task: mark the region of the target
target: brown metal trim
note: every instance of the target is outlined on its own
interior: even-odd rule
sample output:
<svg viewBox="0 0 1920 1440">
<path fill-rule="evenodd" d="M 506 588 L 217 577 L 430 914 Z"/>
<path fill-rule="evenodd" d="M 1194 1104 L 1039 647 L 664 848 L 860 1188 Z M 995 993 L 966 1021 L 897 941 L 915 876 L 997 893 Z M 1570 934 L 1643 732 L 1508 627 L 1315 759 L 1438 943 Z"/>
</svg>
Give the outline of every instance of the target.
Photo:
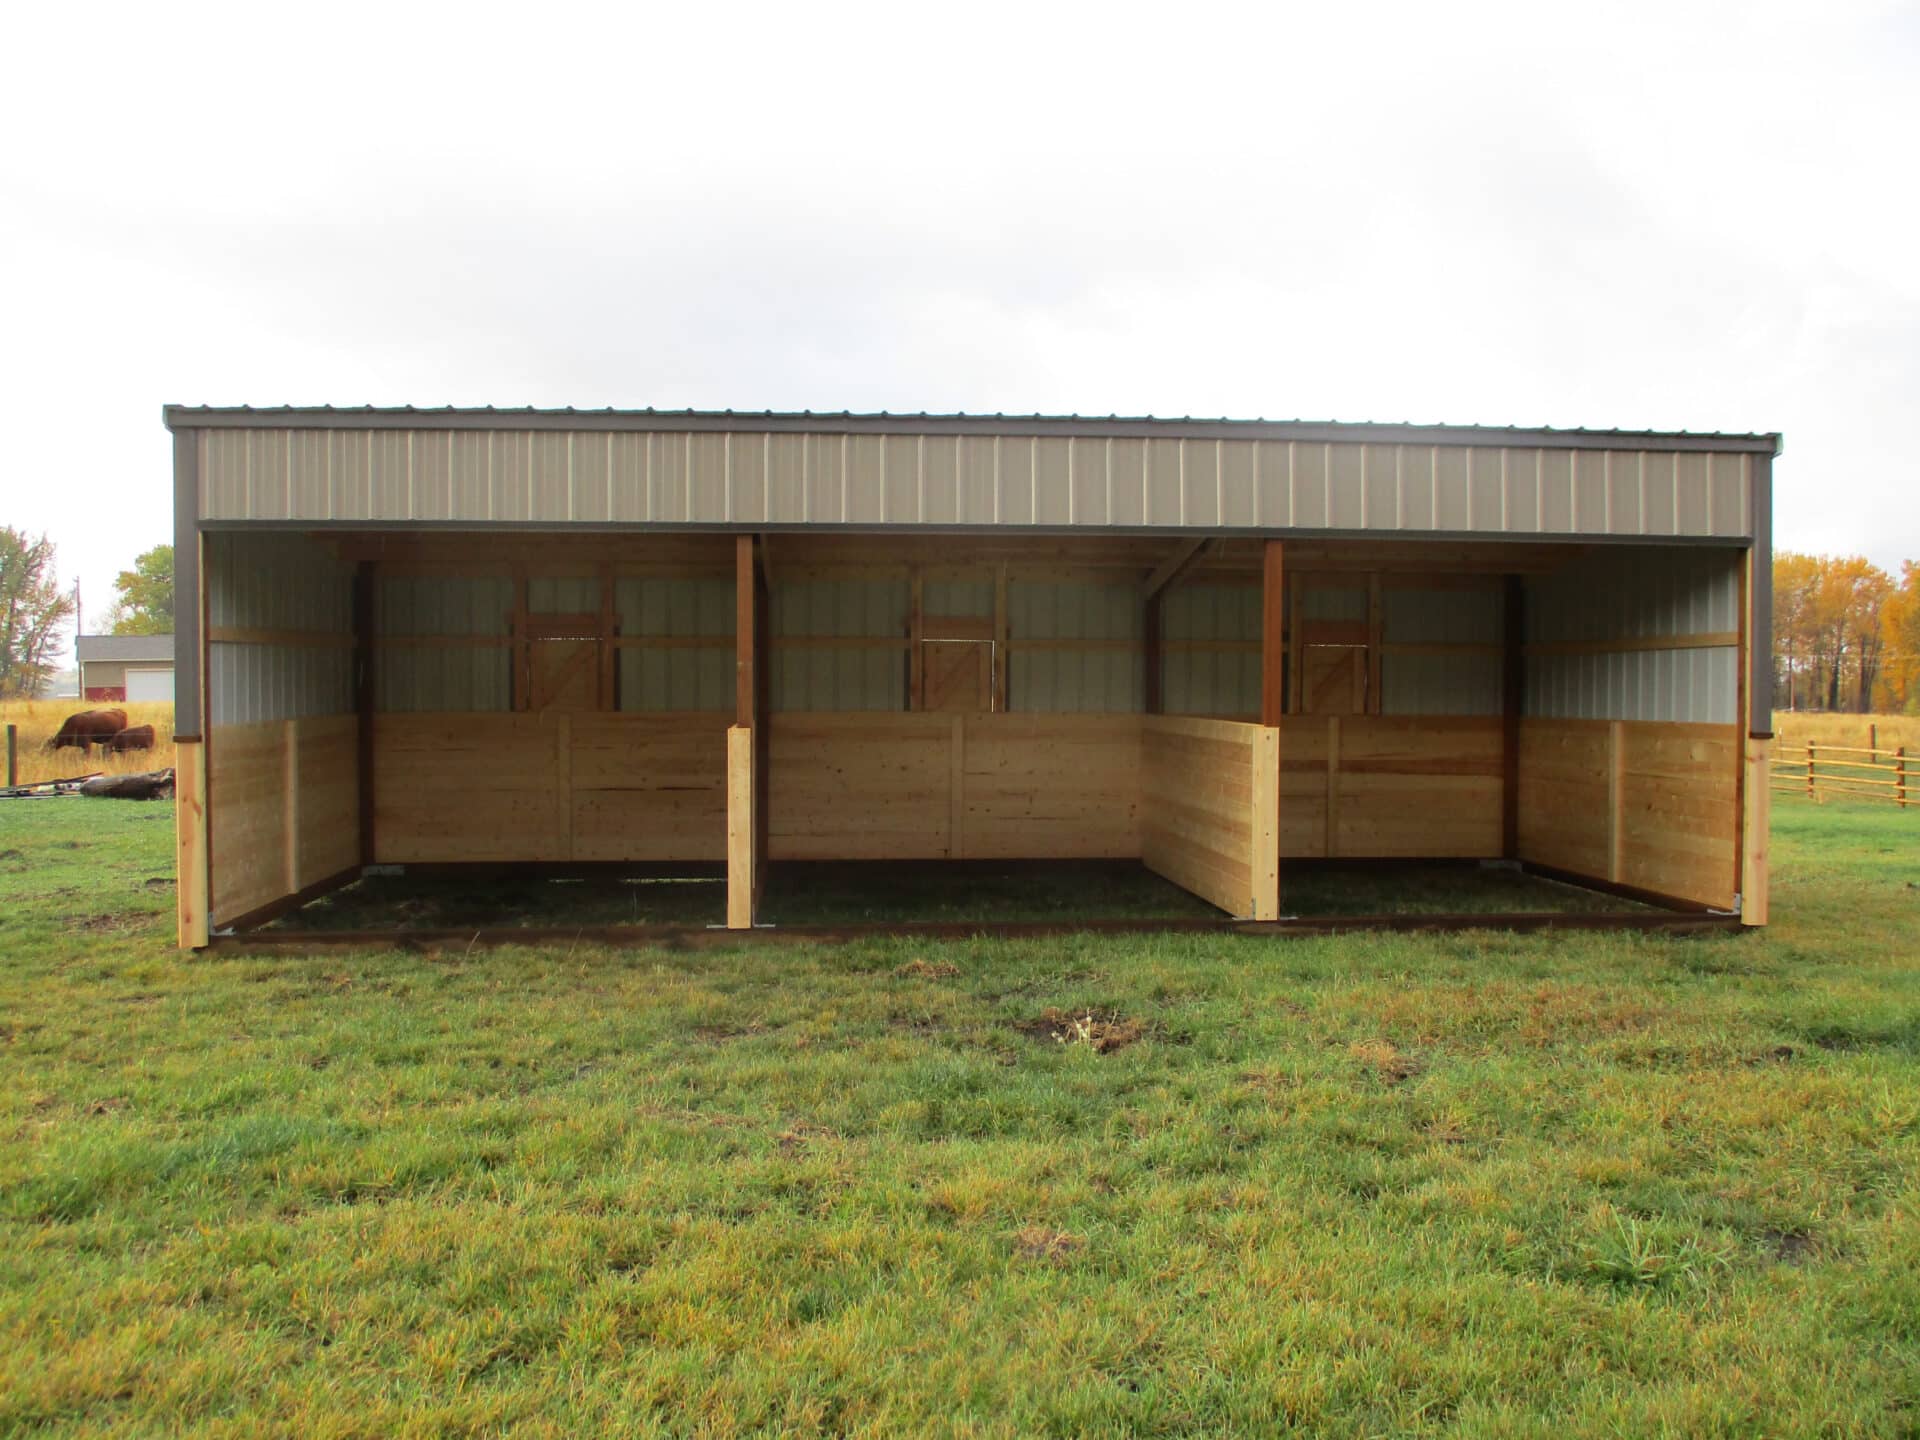
<svg viewBox="0 0 1920 1440">
<path fill-rule="evenodd" d="M 170 404 L 162 408 L 167 428 L 493 430 L 650 431 L 716 433 L 773 433 L 1034 436 L 1112 438 L 1276 439 L 1315 443 L 1366 443 L 1494 447 L 1779 453 L 1780 435 L 1477 426 L 1140 417 L 860 414 L 850 413 L 536 409 L 532 408 L 204 407 Z"/>
<path fill-rule="evenodd" d="M 215 936 L 208 947 L 234 951 L 458 945 L 464 948 L 587 942 L 606 946 L 705 949 L 745 943 L 771 944 L 844 943 L 886 937 L 924 939 L 1047 938 L 1086 934 L 1104 935 L 1182 933 L 1273 939 L 1310 938 L 1367 931 L 1420 932 L 1501 931 L 1516 932 L 1623 930 L 1690 934 L 1740 930 L 1738 917 L 1693 913 L 1622 911 L 1575 914 L 1552 912 L 1335 916 L 1267 921 L 1207 920 L 1137 920 L 1041 922 L 921 922 L 828 926 L 772 926 L 746 931 L 720 927 L 661 925 L 398 930 L 286 930 Z"/>
<path fill-rule="evenodd" d="M 1675 912 L 1695 916 L 1718 916 L 1726 913 L 1697 901 L 1527 861 L 1520 866 L 1525 873 Z"/>
<path fill-rule="evenodd" d="M 198 524 L 199 477 L 197 432 L 183 429 L 174 434 L 174 532 L 173 536 L 175 613 L 174 642 L 176 734 L 198 733 L 205 722 L 201 701 L 205 638 L 200 599 L 202 585 Z"/>
</svg>

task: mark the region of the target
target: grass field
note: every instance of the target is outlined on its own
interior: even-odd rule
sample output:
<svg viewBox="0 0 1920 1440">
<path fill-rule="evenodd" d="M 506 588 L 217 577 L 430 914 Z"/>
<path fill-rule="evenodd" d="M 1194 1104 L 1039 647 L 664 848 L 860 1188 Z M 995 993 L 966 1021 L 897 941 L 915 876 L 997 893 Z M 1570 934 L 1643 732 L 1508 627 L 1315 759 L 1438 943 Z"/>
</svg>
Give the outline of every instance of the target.
<svg viewBox="0 0 1920 1440">
<path fill-rule="evenodd" d="M 1920 814 L 1778 801 L 1773 929 L 1744 937 L 1393 935 L 1279 942 L 1188 936 L 616 953 L 591 946 L 182 959 L 169 948 L 169 807 L 68 800 L 0 804 L 0 1434 L 421 1435 L 1031 1435 L 1914 1436 L 1920 1408 Z"/>
<path fill-rule="evenodd" d="M 124 774 L 171 768 L 174 764 L 174 707 L 169 703 L 88 702 L 68 698 L 62 700 L 0 701 L 0 728 L 10 723 L 18 727 L 18 780 L 23 784 L 95 773 Z M 150 751 L 107 754 L 97 749 L 86 755 L 75 749 L 49 751 L 44 748 L 67 716 L 85 709 L 117 708 L 127 713 L 129 726 L 154 725 L 156 747 Z"/>
</svg>

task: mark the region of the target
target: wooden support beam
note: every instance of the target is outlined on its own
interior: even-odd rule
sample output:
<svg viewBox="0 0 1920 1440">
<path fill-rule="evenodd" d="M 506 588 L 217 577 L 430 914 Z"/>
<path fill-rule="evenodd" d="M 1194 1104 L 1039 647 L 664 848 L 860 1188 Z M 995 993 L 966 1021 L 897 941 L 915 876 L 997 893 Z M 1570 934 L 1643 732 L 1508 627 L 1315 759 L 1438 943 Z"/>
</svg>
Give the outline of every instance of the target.
<svg viewBox="0 0 1920 1440">
<path fill-rule="evenodd" d="M 377 721 L 375 605 L 375 562 L 365 561 L 356 565 L 351 592 L 351 617 L 353 632 L 353 682 L 356 723 L 356 761 L 358 857 L 361 866 L 375 864 L 377 853 L 376 810 L 375 732 Z"/>
<path fill-rule="evenodd" d="M 1263 726 L 1253 737 L 1251 760 L 1251 801 L 1250 872 L 1253 886 L 1251 918 L 1257 920 L 1279 919 L 1280 871 L 1280 729 L 1276 726 Z"/>
<path fill-rule="evenodd" d="M 1270 538 L 1264 545 L 1261 642 L 1262 648 L 1261 686 L 1261 721 L 1266 726 L 1279 726 L 1285 705 L 1285 576 L 1282 541 Z"/>
<path fill-rule="evenodd" d="M 183 949 L 203 949 L 209 938 L 209 898 L 207 793 L 203 746 L 199 737 L 175 736 L 176 851 L 176 910 L 178 946 Z"/>
<path fill-rule="evenodd" d="M 618 661 L 614 640 L 618 627 L 615 599 L 615 577 L 610 563 L 602 563 L 599 572 L 600 593 L 599 622 L 599 667 L 597 708 L 604 711 L 618 711 Z"/>
<path fill-rule="evenodd" d="M 727 731 L 727 928 L 732 929 L 751 929 L 754 922 L 754 859 L 757 822 L 754 811 L 753 779 L 755 738 L 751 727 L 736 725 Z"/>
<path fill-rule="evenodd" d="M 1771 739 L 1748 737 L 1745 742 L 1743 831 L 1741 865 L 1740 918 L 1743 925 L 1756 927 L 1768 924 L 1769 892 L 1768 882 L 1770 807 L 1769 774 Z"/>
<path fill-rule="evenodd" d="M 755 621 L 757 616 L 753 538 L 742 534 L 736 541 L 735 585 L 736 589 L 735 679 L 736 697 L 736 725 L 745 728 L 752 727 L 755 711 L 756 646 Z"/>
<path fill-rule="evenodd" d="M 925 680 L 924 671 L 924 589 L 922 572 L 916 567 L 910 579 L 909 654 L 909 709 L 917 712 L 924 709 Z"/>
<path fill-rule="evenodd" d="M 1303 675 L 1302 658 L 1305 647 L 1304 638 L 1304 575 L 1296 568 L 1286 580 L 1292 589 L 1286 609 L 1292 620 L 1293 632 L 1286 642 L 1285 654 L 1289 669 L 1285 692 L 1288 708 L 1295 714 L 1303 712 L 1302 681 Z"/>
<path fill-rule="evenodd" d="M 1383 713 L 1382 688 L 1383 668 L 1382 647 L 1384 627 L 1381 578 L 1378 572 L 1371 572 L 1368 577 L 1368 621 L 1365 697 L 1364 710 L 1367 714 L 1377 715 Z"/>
<path fill-rule="evenodd" d="M 1508 576 L 1504 588 L 1504 643 L 1502 649 L 1502 855 L 1509 859 L 1519 859 L 1519 767 L 1521 724 L 1524 699 L 1524 587 L 1520 576 Z"/>
<path fill-rule="evenodd" d="M 1181 542 L 1172 553 L 1149 574 L 1144 583 L 1144 593 L 1149 599 L 1178 580 L 1202 555 L 1212 541 L 1209 536 Z M 1279 542 L 1269 541 L 1269 545 Z"/>
</svg>

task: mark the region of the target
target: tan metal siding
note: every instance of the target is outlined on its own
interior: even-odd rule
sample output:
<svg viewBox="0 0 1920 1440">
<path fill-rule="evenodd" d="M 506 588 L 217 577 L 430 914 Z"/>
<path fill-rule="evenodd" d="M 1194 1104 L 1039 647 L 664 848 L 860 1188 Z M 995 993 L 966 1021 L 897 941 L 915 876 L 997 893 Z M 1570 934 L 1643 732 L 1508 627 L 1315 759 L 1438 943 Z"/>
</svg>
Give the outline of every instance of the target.
<svg viewBox="0 0 1920 1440">
<path fill-rule="evenodd" d="M 1144 703 L 1144 657 L 1139 647 L 1144 606 L 1138 586 L 1068 581 L 1017 581 L 1008 584 L 1009 677 L 1008 708 L 1014 711 L 1124 712 L 1141 710 Z M 1069 642 L 1057 648 L 1023 649 L 1021 641 Z M 1083 649 L 1070 645 L 1075 640 L 1095 642 Z M 1128 642 L 1121 647 L 1101 643 L 1111 641 Z"/>
<path fill-rule="evenodd" d="M 940 525 L 1314 530 L 1745 538 L 1751 524 L 1749 456 L 1735 453 L 1118 436 L 896 434 L 802 435 L 753 431 L 622 433 L 588 430 L 258 430 L 200 431 L 202 518 L 238 521 L 576 523 Z"/>
<path fill-rule="evenodd" d="M 1169 588 L 1162 603 L 1163 671 L 1163 706 L 1166 713 L 1245 718 L 1259 713 L 1261 681 L 1260 632 L 1263 600 L 1259 586 L 1186 583 Z"/>
<path fill-rule="evenodd" d="M 903 578 L 867 578 L 786 580 L 776 576 L 771 595 L 772 662 L 771 699 L 774 710 L 804 712 L 905 709 L 907 702 L 907 621 L 910 602 L 908 582 Z M 779 644 L 780 637 L 889 638 L 895 643 L 878 646 L 799 646 Z"/>
</svg>

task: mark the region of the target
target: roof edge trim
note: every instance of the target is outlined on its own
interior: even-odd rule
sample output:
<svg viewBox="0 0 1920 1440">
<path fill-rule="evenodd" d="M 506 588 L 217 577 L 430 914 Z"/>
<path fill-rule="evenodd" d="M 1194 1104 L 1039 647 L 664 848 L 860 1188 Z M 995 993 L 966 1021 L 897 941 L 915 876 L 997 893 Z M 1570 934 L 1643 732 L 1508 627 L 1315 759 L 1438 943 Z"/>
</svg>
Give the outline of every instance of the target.
<svg viewBox="0 0 1920 1440">
<path fill-rule="evenodd" d="M 1644 449 L 1780 454 L 1783 438 L 1777 433 L 1669 432 L 1434 424 L 1125 417 L 817 412 L 496 408 L 332 407 L 220 407 L 167 404 L 162 411 L 167 429 L 336 429 L 658 431 L 663 432 L 1073 436 L 1099 438 L 1191 438 L 1288 440 L 1311 443 L 1373 443 L 1590 449 Z"/>
</svg>

